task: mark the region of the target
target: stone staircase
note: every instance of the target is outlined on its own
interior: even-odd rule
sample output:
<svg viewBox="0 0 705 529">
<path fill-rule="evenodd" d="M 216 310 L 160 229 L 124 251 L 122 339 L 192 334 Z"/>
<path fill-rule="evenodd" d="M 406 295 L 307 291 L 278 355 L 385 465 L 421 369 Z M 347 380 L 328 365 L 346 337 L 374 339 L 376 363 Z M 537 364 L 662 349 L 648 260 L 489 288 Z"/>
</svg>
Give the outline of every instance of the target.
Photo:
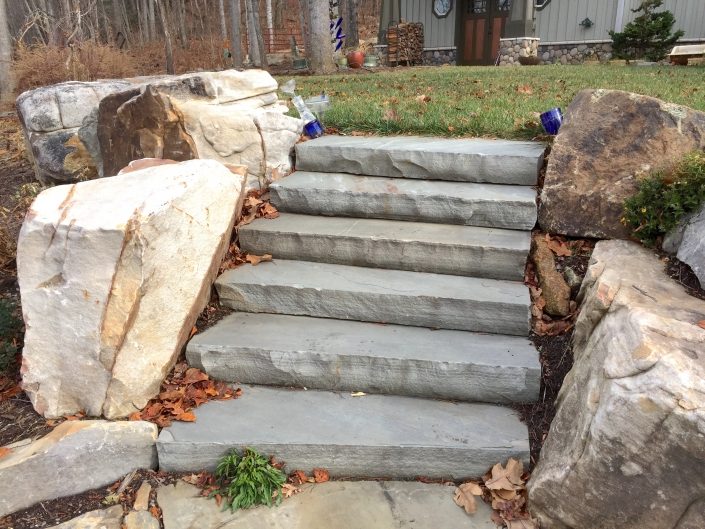
<svg viewBox="0 0 705 529">
<path fill-rule="evenodd" d="M 419 476 L 456 479 L 480 475 L 491 465 L 508 457 L 529 458 L 528 431 L 508 404 L 536 400 L 540 385 L 539 355 L 529 341 L 530 297 L 522 281 L 530 244 L 530 231 L 536 220 L 535 185 L 543 157 L 542 145 L 524 142 L 422 138 L 370 138 L 329 136 L 297 145 L 297 172 L 271 186 L 272 203 L 282 212 L 276 220 L 257 220 L 239 231 L 242 249 L 254 254 L 272 253 L 275 261 L 228 270 L 215 282 L 222 304 L 238 311 L 192 339 L 187 348 L 188 362 L 218 379 L 243 385 L 244 395 L 235 401 L 209 402 L 196 410 L 196 423 L 177 423 L 161 432 L 158 443 L 160 465 L 165 469 L 182 471 L 213 467 L 228 448 L 248 446 L 287 462 L 288 469 L 326 467 L 333 476 L 404 478 Z"/>
</svg>

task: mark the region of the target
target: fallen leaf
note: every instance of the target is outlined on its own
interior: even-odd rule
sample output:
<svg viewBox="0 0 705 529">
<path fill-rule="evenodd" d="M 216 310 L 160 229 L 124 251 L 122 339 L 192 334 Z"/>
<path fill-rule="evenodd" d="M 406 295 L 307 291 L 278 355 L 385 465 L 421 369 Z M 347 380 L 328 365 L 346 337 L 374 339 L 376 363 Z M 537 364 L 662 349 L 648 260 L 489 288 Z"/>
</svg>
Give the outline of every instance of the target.
<svg viewBox="0 0 705 529">
<path fill-rule="evenodd" d="M 465 510 L 466 513 L 471 514 L 476 512 L 477 508 L 475 496 L 482 496 L 482 488 L 476 483 L 472 482 L 468 482 L 462 484 L 455 489 L 454 496 L 454 502 Z"/>
<path fill-rule="evenodd" d="M 698 322 L 697 325 L 702 328 L 705 329 L 705 320 L 702 320 Z"/>
<path fill-rule="evenodd" d="M 10 454 L 12 450 L 6 447 L 0 447 L 0 458 L 2 458 Z"/>
<path fill-rule="evenodd" d="M 249 254 L 246 257 L 247 262 L 248 262 L 254 266 L 258 265 L 259 263 L 264 262 L 272 261 L 272 255 L 268 254 L 263 254 L 265 255 L 260 256 Z"/>
<path fill-rule="evenodd" d="M 313 471 L 313 476 L 316 484 L 317 483 L 323 483 L 329 481 L 330 477 L 329 478 L 329 473 L 327 470 L 320 468 L 314 468 Z"/>
<path fill-rule="evenodd" d="M 196 326 L 193 326 L 191 331 L 190 334 L 189 338 L 194 336 L 198 331 L 198 330 Z"/>
<path fill-rule="evenodd" d="M 261 209 L 262 214 L 265 218 L 269 219 L 273 219 L 279 217 L 279 212 L 271 203 L 267 202 Z"/>
<path fill-rule="evenodd" d="M 430 101 L 431 101 L 431 97 L 425 94 L 421 95 L 419 95 L 415 98 L 417 102 L 422 103 L 426 103 Z"/>
<path fill-rule="evenodd" d="M 194 413 L 190 412 L 185 412 L 178 414 L 176 417 L 177 420 L 185 422 L 195 422 L 196 420 Z"/>
<path fill-rule="evenodd" d="M 197 382 L 204 381 L 208 380 L 209 376 L 196 368 L 188 368 L 185 374 L 182 382 L 185 384 L 192 384 Z"/>
<path fill-rule="evenodd" d="M 388 109 L 384 111 L 383 116 L 383 120 L 386 121 L 396 121 L 398 120 L 398 116 L 397 112 L 393 109 Z"/>
<path fill-rule="evenodd" d="M 308 481 L 308 476 L 301 470 L 294 470 L 289 476 L 289 480 L 292 484 L 296 485 L 300 485 Z"/>
<path fill-rule="evenodd" d="M 533 94 L 533 92 L 532 88 L 528 85 L 518 85 L 516 91 L 521 94 L 529 95 Z"/>
<path fill-rule="evenodd" d="M 545 239 L 548 247 L 558 256 L 571 256 L 572 252 L 565 243 L 552 238 L 546 233 Z"/>
<path fill-rule="evenodd" d="M 301 490 L 301 489 L 289 483 L 284 483 L 282 486 L 282 494 L 284 498 L 289 498 L 294 495 L 302 491 Z"/>
</svg>

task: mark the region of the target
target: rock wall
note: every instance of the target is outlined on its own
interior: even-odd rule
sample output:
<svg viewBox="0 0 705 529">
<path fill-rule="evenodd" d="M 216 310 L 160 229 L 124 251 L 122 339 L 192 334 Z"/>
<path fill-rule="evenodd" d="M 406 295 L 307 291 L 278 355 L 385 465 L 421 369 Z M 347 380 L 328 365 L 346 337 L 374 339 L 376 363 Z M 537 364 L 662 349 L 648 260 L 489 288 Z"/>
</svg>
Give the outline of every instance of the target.
<svg viewBox="0 0 705 529">
<path fill-rule="evenodd" d="M 520 59 L 531 57 L 537 57 L 539 43 L 541 39 L 535 38 L 524 37 L 520 38 L 500 39 L 499 66 L 521 66 Z"/>
<path fill-rule="evenodd" d="M 579 297 L 582 303 L 574 337 L 575 364 L 563 383 L 557 402 L 557 412 L 529 485 L 529 507 L 547 529 L 593 529 L 597 527 L 628 529 L 692 529 L 705 527 L 705 329 L 698 324 L 705 320 L 705 302 L 690 296 L 664 273 L 664 265 L 655 254 L 635 243 L 624 241 L 604 241 L 597 243 Z"/>
<path fill-rule="evenodd" d="M 223 162 L 247 166 L 252 183 L 267 180 L 274 172 L 285 173 L 291 170 L 290 153 L 302 130 L 302 121 L 285 115 L 288 109 L 276 96 L 277 83 L 267 72 L 259 70 L 206 72 L 176 76 L 163 76 L 88 83 L 73 82 L 44 87 L 21 94 L 16 103 L 34 159 L 37 179 L 47 185 L 73 182 L 114 175 L 132 160 L 147 157 L 168 158 L 180 161 L 197 158 L 211 158 Z"/>
<path fill-rule="evenodd" d="M 457 61 L 457 53 L 456 48 L 447 48 L 449 49 L 431 50 L 424 50 L 422 55 L 423 65 L 428 66 L 452 65 L 456 65 Z"/>
<path fill-rule="evenodd" d="M 594 61 L 605 62 L 611 60 L 612 56 L 612 42 L 603 42 L 601 43 L 576 43 L 554 44 L 542 44 L 538 46 L 538 56 L 541 60 L 541 64 L 556 64 L 571 65 L 581 64 L 586 61 Z"/>
</svg>

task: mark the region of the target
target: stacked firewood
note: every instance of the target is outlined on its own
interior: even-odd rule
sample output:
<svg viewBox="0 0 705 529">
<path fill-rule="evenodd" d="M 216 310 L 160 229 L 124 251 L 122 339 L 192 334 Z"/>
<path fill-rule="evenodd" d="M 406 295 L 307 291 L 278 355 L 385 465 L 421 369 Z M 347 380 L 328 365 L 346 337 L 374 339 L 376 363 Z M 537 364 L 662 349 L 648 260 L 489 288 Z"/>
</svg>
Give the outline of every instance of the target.
<svg viewBox="0 0 705 529">
<path fill-rule="evenodd" d="M 422 54 L 424 45 L 424 31 L 422 23 L 412 23 L 400 22 L 399 24 L 391 26 L 387 29 L 388 59 L 390 65 L 417 65 L 422 64 L 423 58 Z"/>
</svg>

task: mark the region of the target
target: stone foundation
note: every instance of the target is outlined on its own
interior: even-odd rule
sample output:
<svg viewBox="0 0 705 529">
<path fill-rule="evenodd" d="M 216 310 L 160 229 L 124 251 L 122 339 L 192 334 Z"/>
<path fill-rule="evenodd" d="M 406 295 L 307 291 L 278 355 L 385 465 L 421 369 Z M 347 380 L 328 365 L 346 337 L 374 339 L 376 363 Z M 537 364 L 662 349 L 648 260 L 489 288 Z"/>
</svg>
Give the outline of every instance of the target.
<svg viewBox="0 0 705 529">
<path fill-rule="evenodd" d="M 448 48 L 450 49 L 430 50 L 423 50 L 423 65 L 428 66 L 435 66 L 447 64 L 456 65 L 457 61 L 457 52 L 456 48 Z"/>
<path fill-rule="evenodd" d="M 520 38 L 500 39 L 499 66 L 521 66 L 520 60 L 523 58 L 537 57 L 540 39 L 536 38 L 522 37 Z"/>
<path fill-rule="evenodd" d="M 597 43 L 572 43 L 540 44 L 538 47 L 538 56 L 541 60 L 541 64 L 581 64 L 587 61 L 595 61 L 604 62 L 609 61 L 612 57 L 612 42 L 599 42 Z"/>
</svg>

